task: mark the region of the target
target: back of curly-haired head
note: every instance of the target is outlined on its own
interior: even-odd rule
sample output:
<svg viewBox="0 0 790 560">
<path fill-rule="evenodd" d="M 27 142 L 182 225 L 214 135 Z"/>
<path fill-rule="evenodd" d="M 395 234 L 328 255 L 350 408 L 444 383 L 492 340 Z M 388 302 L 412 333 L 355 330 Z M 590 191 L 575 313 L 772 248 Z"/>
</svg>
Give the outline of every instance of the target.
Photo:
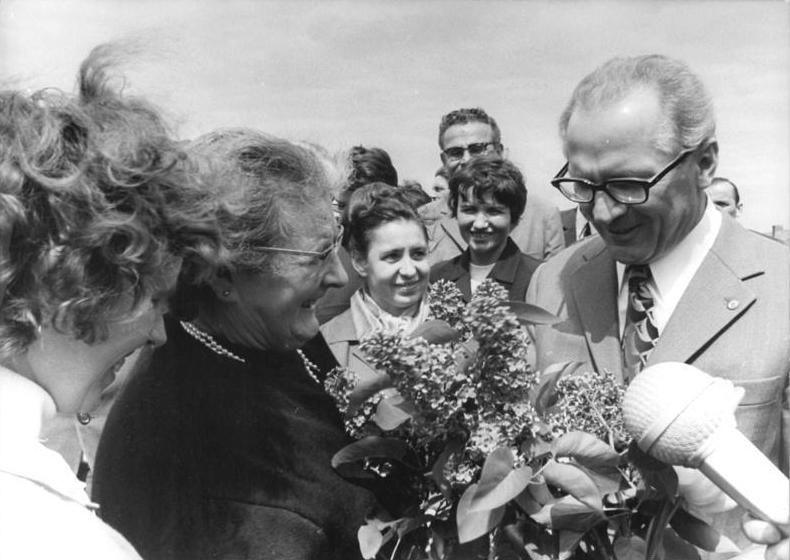
<svg viewBox="0 0 790 560">
<path fill-rule="evenodd" d="M 349 218 L 349 251 L 361 256 L 367 255 L 371 232 L 382 225 L 398 220 L 412 221 L 420 225 L 427 241 L 428 234 L 421 217 L 407 195 L 403 193 L 401 189 L 384 183 L 371 183 L 353 192 L 348 204 Z"/>
<path fill-rule="evenodd" d="M 28 94 L 12 91 L 0 93 L 0 215 L 3 222 L 2 233 L 11 236 L 0 266 L 5 291 L 0 310 L 0 353 L 20 352 L 35 339 L 38 328 L 50 325 L 90 344 L 106 337 L 106 322 L 121 311 L 116 307 L 131 294 L 135 305 L 154 290 L 167 264 L 174 263 L 173 256 L 203 250 L 214 240 L 212 217 L 203 215 L 194 202 L 201 195 L 191 188 L 182 164 L 184 155 L 169 135 L 159 112 L 141 99 L 126 98 L 109 86 L 110 72 L 116 64 L 117 47 L 106 45 L 95 48 L 80 68 L 76 96 L 50 89 Z"/>
<path fill-rule="evenodd" d="M 496 154 L 489 154 L 472 158 L 467 162 L 456 169 L 450 176 L 448 203 L 453 215 L 457 214 L 461 194 L 468 196 L 470 192 L 472 197 L 479 200 L 489 196 L 495 201 L 508 207 L 511 217 L 511 224 L 515 226 L 523 213 L 526 205 L 527 191 L 524 179 L 522 174 L 516 165 Z"/>
<path fill-rule="evenodd" d="M 438 137 L 438 141 L 440 149 L 444 149 L 443 140 L 444 133 L 452 126 L 478 122 L 488 124 L 492 130 L 492 141 L 497 144 L 501 144 L 501 131 L 495 119 L 489 115 L 481 108 L 461 108 L 452 111 L 444 115 L 440 121 Z"/>
</svg>

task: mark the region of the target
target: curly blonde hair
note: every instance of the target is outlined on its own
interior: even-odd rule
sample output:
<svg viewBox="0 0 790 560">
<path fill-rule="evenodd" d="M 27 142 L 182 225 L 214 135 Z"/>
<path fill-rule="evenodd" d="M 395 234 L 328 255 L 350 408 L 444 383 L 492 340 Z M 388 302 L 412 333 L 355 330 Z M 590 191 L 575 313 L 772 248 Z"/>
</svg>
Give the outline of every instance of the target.
<svg viewBox="0 0 790 560">
<path fill-rule="evenodd" d="M 108 85 L 117 54 L 117 46 L 105 45 L 95 48 L 80 67 L 76 96 L 49 89 L 28 94 L 12 91 L 0 93 L 0 233 L 9 243 L 0 256 L 0 285 L 6 286 L 0 309 L 0 353 L 20 352 L 35 339 L 37 330 L 47 324 L 90 344 L 106 337 L 106 324 L 123 296 L 132 295 L 135 306 L 152 291 L 173 258 L 195 252 L 211 252 L 218 236 L 215 217 L 198 203 L 207 196 L 193 185 L 185 167 L 185 153 L 170 135 L 158 111 L 142 99 L 125 97 Z"/>
</svg>

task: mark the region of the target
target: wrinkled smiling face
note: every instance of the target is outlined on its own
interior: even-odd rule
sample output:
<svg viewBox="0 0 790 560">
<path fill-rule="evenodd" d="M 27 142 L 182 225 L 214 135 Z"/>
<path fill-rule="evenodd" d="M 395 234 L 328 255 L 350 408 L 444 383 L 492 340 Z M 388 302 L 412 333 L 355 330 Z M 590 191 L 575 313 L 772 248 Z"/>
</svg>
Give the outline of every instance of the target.
<svg viewBox="0 0 790 560">
<path fill-rule="evenodd" d="M 233 307 L 233 320 L 241 326 L 248 338 L 240 342 L 261 349 L 285 350 L 298 348 L 318 334 L 319 324 L 315 314 L 317 302 L 330 287 L 341 287 L 347 282 L 348 277 L 335 251 L 329 251 L 325 257 L 288 254 L 274 254 L 274 266 L 264 271 L 244 271 L 233 274 L 233 290 L 236 301 Z M 333 246 L 338 229 L 328 203 L 314 209 L 305 209 L 299 216 L 293 237 L 284 248 L 321 252 Z"/>
<path fill-rule="evenodd" d="M 79 340 L 68 334 L 61 333 L 50 326 L 42 328 L 40 336 L 27 350 L 23 359 L 23 367 L 27 375 L 45 389 L 55 401 L 58 411 L 66 413 L 89 412 L 99 405 L 102 391 L 111 384 L 127 357 L 144 344 L 160 345 L 167 341 L 162 317 L 167 308 L 167 298 L 174 289 L 181 264 L 180 259 L 174 259 L 165 267 L 153 293 L 146 295 L 133 309 L 131 296 L 124 297 L 116 306 L 114 315 L 107 324 L 107 338 L 91 345 Z"/>
<path fill-rule="evenodd" d="M 383 224 L 368 232 L 368 249 L 365 256 L 354 255 L 354 265 L 373 300 L 384 310 L 393 315 L 411 314 L 416 311 L 427 289 L 430 269 L 427 259 L 428 249 L 427 240 L 422 226 L 418 222 L 407 220 L 397 220 Z"/>
<path fill-rule="evenodd" d="M 711 170 L 715 171 L 715 146 L 691 154 L 650 189 L 648 200 L 640 205 L 625 205 L 617 202 L 603 192 L 596 192 L 593 202 L 579 205 L 581 212 L 594 226 L 604 240 L 615 259 L 626 264 L 641 264 L 653 262 L 679 243 L 696 225 L 704 212 L 706 200 L 703 190 Z M 664 154 L 655 147 L 654 140 L 658 136 L 661 115 L 658 97 L 652 90 L 642 89 L 633 92 L 621 101 L 609 106 L 587 110 L 577 109 L 569 120 L 565 141 L 565 150 L 569 165 L 567 175 L 601 183 L 610 179 L 628 177 L 649 179 L 664 168 L 677 154 Z"/>
</svg>

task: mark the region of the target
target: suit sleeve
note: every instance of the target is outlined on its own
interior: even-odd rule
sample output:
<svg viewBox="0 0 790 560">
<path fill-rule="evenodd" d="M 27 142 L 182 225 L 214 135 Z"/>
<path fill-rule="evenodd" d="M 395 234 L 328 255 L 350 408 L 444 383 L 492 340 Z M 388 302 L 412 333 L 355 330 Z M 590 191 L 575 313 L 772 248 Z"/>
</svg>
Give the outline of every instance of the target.
<svg viewBox="0 0 790 560">
<path fill-rule="evenodd" d="M 559 210 L 553 206 L 550 211 L 545 214 L 544 228 L 545 232 L 545 250 L 544 259 L 546 259 L 562 250 L 565 246 L 563 229 Z"/>
</svg>

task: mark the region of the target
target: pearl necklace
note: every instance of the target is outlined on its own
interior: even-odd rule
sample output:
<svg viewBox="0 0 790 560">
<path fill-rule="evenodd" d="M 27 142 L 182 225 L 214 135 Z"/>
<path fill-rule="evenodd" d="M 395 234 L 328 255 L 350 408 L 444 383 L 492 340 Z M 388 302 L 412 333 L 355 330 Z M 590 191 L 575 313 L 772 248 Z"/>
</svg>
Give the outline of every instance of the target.
<svg viewBox="0 0 790 560">
<path fill-rule="evenodd" d="M 246 359 L 232 352 L 220 344 L 210 335 L 201 330 L 193 324 L 185 321 L 179 321 L 182 328 L 192 337 L 212 351 L 221 356 L 229 358 L 246 365 Z M 321 385 L 318 375 L 320 372 L 320 368 L 310 360 L 307 357 L 301 349 L 297 349 L 297 353 L 301 359 L 308 375 L 317 383 Z"/>
<path fill-rule="evenodd" d="M 318 375 L 320 372 L 320 368 L 316 364 L 309 360 L 305 354 L 301 349 L 297 349 L 297 353 L 300 357 L 304 365 L 305 369 L 308 374 L 317 384 L 322 385 L 321 381 L 319 380 Z"/>
<path fill-rule="evenodd" d="M 201 330 L 193 324 L 185 321 L 180 321 L 180 324 L 185 331 L 199 342 L 220 356 L 227 357 L 246 365 L 246 360 L 222 346 L 210 335 Z"/>
</svg>

